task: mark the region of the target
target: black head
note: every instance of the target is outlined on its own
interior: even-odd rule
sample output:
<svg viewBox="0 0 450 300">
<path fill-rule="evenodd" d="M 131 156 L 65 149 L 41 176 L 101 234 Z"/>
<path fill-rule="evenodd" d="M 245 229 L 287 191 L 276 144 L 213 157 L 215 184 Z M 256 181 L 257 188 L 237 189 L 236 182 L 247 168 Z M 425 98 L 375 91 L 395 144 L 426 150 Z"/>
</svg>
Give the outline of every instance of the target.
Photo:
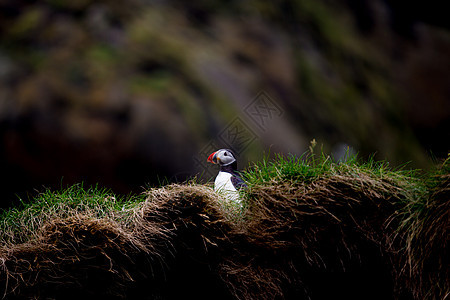
<svg viewBox="0 0 450 300">
<path fill-rule="evenodd" d="M 237 162 L 236 158 L 234 154 L 231 150 L 227 149 L 221 149 L 209 155 L 207 161 L 215 164 L 219 164 L 221 166 L 227 166 Z"/>
</svg>

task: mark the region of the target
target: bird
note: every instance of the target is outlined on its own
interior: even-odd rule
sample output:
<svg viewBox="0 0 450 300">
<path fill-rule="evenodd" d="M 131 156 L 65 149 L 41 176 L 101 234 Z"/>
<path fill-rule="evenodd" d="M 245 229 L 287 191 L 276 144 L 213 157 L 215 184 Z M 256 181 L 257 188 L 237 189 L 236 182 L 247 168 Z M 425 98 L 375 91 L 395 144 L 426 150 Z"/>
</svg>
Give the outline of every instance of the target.
<svg viewBox="0 0 450 300">
<path fill-rule="evenodd" d="M 220 149 L 210 154 L 206 161 L 214 164 L 218 164 L 220 167 L 219 173 L 215 179 L 214 186 L 214 190 L 217 192 L 223 193 L 227 200 L 237 203 L 241 206 L 241 199 L 239 194 L 239 190 L 244 189 L 248 186 L 237 172 L 237 162 L 236 158 L 234 154 L 231 150 L 227 149 Z"/>
</svg>

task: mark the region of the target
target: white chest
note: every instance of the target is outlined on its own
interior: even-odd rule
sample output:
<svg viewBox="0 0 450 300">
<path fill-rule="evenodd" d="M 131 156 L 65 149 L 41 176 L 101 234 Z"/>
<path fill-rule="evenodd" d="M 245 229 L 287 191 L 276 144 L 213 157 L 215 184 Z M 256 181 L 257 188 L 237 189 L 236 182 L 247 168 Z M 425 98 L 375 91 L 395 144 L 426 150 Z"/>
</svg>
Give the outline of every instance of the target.
<svg viewBox="0 0 450 300">
<path fill-rule="evenodd" d="M 226 172 L 219 172 L 219 173 L 215 180 L 214 189 L 217 192 L 223 193 L 225 197 L 229 200 L 235 201 L 240 203 L 240 198 L 239 193 L 235 188 L 232 183 L 231 180 L 232 175 L 230 173 Z"/>
</svg>

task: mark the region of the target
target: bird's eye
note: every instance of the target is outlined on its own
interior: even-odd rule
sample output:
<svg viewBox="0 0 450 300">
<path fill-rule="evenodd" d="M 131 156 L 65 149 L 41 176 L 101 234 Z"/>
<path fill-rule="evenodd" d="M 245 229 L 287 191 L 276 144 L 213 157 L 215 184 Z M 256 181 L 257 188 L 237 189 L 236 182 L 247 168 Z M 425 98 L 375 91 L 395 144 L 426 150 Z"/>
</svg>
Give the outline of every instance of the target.
<svg viewBox="0 0 450 300">
<path fill-rule="evenodd" d="M 228 156 L 227 151 L 226 153 L 225 151 L 224 156 Z"/>
</svg>

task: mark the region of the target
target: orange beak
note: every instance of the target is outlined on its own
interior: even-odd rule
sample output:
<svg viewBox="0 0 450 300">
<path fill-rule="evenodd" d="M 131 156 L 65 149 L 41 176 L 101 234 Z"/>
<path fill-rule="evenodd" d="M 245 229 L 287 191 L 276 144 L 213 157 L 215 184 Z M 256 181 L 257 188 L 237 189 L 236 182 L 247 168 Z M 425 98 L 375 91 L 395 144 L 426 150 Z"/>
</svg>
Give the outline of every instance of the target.
<svg viewBox="0 0 450 300">
<path fill-rule="evenodd" d="M 218 151 L 214 152 L 211 154 L 209 156 L 207 160 L 207 162 L 214 163 L 212 164 L 217 164 L 217 155 L 216 157 L 217 152 Z"/>
</svg>

